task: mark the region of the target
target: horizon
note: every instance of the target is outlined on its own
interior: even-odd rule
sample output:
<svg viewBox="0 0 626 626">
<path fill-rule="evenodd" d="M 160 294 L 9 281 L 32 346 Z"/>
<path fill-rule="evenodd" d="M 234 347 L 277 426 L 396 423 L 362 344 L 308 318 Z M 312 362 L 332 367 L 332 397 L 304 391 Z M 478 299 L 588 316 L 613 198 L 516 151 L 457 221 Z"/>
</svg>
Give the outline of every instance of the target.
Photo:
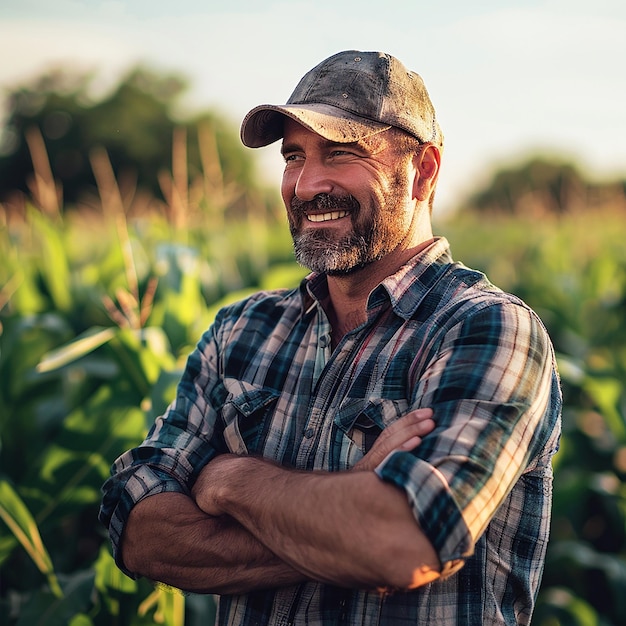
<svg viewBox="0 0 626 626">
<path fill-rule="evenodd" d="M 0 88 L 5 90 L 26 84 L 53 67 L 63 66 L 70 71 L 93 71 L 102 90 L 116 83 L 130 69 L 141 64 L 164 74 L 175 73 L 186 78 L 190 86 L 183 103 L 190 110 L 214 110 L 237 130 L 245 113 L 259 103 L 283 103 L 301 76 L 323 59 L 342 49 L 386 50 L 424 78 L 447 141 L 437 201 L 446 208 L 490 178 L 496 169 L 512 166 L 536 155 L 570 161 L 590 180 L 626 177 L 626 125 L 622 119 L 626 104 L 626 81 L 620 64 L 626 56 L 626 7 L 617 0 L 599 0 L 591 6 L 579 0 L 516 0 L 506 3 L 488 0 L 469 6 L 460 0 L 450 0 L 425 10 L 407 0 L 389 3 L 381 17 L 378 3 L 327 0 L 255 4 L 252 0 L 232 0 L 226 7 L 195 0 L 180 1 L 174 6 L 162 0 L 60 0 L 51 6 L 43 0 L 9 0 L 0 7 L 0 53 L 11 62 L 0 67 Z M 275 145 L 257 150 L 261 173 L 272 184 L 278 184 L 283 163 Z"/>
</svg>

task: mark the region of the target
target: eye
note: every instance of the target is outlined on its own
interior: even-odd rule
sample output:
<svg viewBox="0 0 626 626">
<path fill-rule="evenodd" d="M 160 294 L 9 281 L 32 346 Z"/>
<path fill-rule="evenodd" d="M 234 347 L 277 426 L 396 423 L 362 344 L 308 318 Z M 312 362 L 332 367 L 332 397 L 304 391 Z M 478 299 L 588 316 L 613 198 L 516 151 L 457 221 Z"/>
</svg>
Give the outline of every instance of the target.
<svg viewBox="0 0 626 626">
<path fill-rule="evenodd" d="M 285 162 L 288 163 L 298 161 L 303 159 L 304 158 L 302 155 L 291 153 L 287 154 L 284 154 L 283 157 Z"/>
<path fill-rule="evenodd" d="M 344 155 L 354 156 L 354 153 L 346 150 L 335 150 L 331 152 L 331 157 L 340 156 L 346 156 Z"/>
<path fill-rule="evenodd" d="M 298 156 L 296 155 L 285 155 L 284 158 L 284 164 L 286 169 L 291 168 L 297 165 L 298 161 Z"/>
<path fill-rule="evenodd" d="M 329 158 L 337 158 L 341 159 L 346 158 L 355 159 L 366 158 L 369 156 L 369 152 L 356 144 L 351 144 L 345 145 L 339 146 L 335 146 L 329 149 L 328 154 Z"/>
</svg>

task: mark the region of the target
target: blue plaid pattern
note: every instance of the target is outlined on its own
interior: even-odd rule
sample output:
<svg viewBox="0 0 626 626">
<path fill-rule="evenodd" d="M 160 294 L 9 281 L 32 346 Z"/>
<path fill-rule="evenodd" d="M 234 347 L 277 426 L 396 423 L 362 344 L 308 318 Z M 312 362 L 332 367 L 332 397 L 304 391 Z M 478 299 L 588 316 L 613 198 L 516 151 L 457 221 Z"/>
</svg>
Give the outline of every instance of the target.
<svg viewBox="0 0 626 626">
<path fill-rule="evenodd" d="M 482 274 L 452 261 L 446 239 L 441 238 L 371 292 L 368 304 L 368 322 L 344 336 L 336 350 L 331 353 L 330 326 L 319 302 L 327 295 L 325 277 L 312 274 L 297 290 L 262 292 L 222 310 L 190 356 L 175 399 L 141 445 L 121 456 L 112 467 L 112 477 L 105 483 L 101 519 L 108 527 L 116 556 L 123 527 L 132 506 L 142 498 L 165 490 L 188 493 L 202 467 L 219 453 L 256 454 L 302 470 L 344 471 L 354 466 L 385 427 L 414 407 L 432 407 L 437 427 L 415 451 L 395 451 L 376 470 L 381 479 L 403 488 L 419 523 L 437 551 L 444 568 L 443 578 L 416 591 L 387 593 L 342 588 L 314 582 L 268 591 L 219 598 L 219 623 L 224 625 L 423 624 L 456 625 L 529 624 L 538 589 L 548 540 L 552 493 L 552 458 L 559 445 L 561 399 L 553 352 L 547 333 L 537 316 L 520 300 L 495 288 Z"/>
</svg>

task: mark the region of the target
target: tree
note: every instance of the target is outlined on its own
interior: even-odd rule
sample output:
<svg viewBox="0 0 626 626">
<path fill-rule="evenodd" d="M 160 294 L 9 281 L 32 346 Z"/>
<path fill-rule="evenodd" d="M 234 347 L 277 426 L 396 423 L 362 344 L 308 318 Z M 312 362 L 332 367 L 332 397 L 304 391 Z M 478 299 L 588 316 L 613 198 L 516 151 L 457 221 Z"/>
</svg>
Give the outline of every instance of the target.
<svg viewBox="0 0 626 626">
<path fill-rule="evenodd" d="M 72 75 L 59 71 L 42 76 L 31 85 L 12 89 L 6 99 L 8 114 L 0 145 L 0 201 L 6 201 L 16 191 L 28 194 L 32 192 L 32 180 L 36 170 L 32 163 L 43 146 L 54 179 L 66 204 L 74 204 L 86 193 L 94 189 L 95 182 L 91 158 L 95 148 L 105 149 L 117 179 L 129 179 L 132 185 L 158 196 L 163 192 L 163 171 L 171 170 L 173 141 L 176 130 L 182 131 L 185 146 L 186 170 L 188 182 L 206 168 L 198 135 L 203 132 L 213 145 L 212 158 L 220 162 L 210 164 L 227 185 L 231 181 L 240 189 L 256 190 L 253 156 L 242 147 L 229 124 L 211 112 L 204 112 L 190 119 L 177 120 L 175 109 L 179 98 L 188 85 L 180 76 L 161 76 L 144 68 L 136 68 L 126 75 L 112 92 L 97 101 L 90 96 L 93 77 L 86 75 Z"/>
<path fill-rule="evenodd" d="M 575 165 L 564 161 L 540 156 L 536 156 L 519 165 L 497 171 L 483 188 L 476 191 L 468 200 L 465 205 L 472 210 L 484 213 L 496 213 L 523 216 L 530 215 L 559 214 L 599 208 L 608 204 L 612 206 L 623 205 L 625 200 L 624 181 L 595 183 L 585 179 Z"/>
</svg>

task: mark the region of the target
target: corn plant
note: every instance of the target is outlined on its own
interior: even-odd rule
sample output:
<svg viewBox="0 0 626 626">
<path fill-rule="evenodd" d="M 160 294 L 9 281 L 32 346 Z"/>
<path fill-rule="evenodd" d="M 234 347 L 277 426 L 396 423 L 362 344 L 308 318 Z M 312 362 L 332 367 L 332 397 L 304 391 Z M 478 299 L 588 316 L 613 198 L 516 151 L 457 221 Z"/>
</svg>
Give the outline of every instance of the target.
<svg viewBox="0 0 626 626">
<path fill-rule="evenodd" d="M 185 188 L 184 136 L 174 140 L 176 167 L 160 181 L 167 201 L 139 210 L 118 187 L 105 152 L 95 150 L 90 157 L 99 189 L 100 205 L 64 208 L 41 152 L 36 155 L 41 174 L 21 217 L 0 213 L 0 563 L 0 623 L 11 625 L 134 626 L 157 624 L 193 626 L 212 623 L 215 607 L 212 596 L 189 595 L 126 577 L 113 563 L 106 534 L 97 521 L 101 485 L 115 456 L 138 443 L 171 398 L 186 357 L 221 305 L 257 289 L 295 286 L 306 271 L 291 262 L 291 245 L 285 224 L 256 207 L 233 221 L 227 210 L 238 191 L 221 183 L 210 141 L 205 139 L 205 175 Z M 555 459 L 555 491 L 551 541 L 534 623 L 540 626 L 616 626 L 626 623 L 626 292 L 623 206 L 604 213 L 486 219 L 460 213 L 438 224 L 437 231 L 450 239 L 455 258 L 486 272 L 496 284 L 523 297 L 540 314 L 554 340 L 564 389 L 564 428 L 561 448 Z M 35 133 L 31 136 L 32 150 L 42 150 Z"/>
<path fill-rule="evenodd" d="M 7 301 L 1 317 L 0 354 L 0 394 L 1 434 L 4 453 L 0 463 L 0 515 L 10 533 L 0 539 L 1 586 L 10 592 L 0 600 L 0 610 L 17 624 L 97 624 L 133 624 L 162 623 L 181 626 L 186 604 L 204 613 L 214 610 L 211 596 L 186 602 L 181 594 L 128 579 L 113 564 L 105 534 L 96 519 L 102 481 L 106 479 L 112 459 L 144 437 L 153 419 L 169 403 L 185 357 L 222 303 L 241 297 L 255 288 L 297 283 L 305 271 L 296 266 L 279 263 L 253 286 L 239 277 L 230 290 L 216 286 L 220 279 L 206 269 L 213 260 L 204 251 L 146 237 L 145 225 L 133 227 L 103 221 L 93 226 L 94 258 L 105 232 L 110 243 L 102 247 L 102 256 L 89 262 L 67 256 L 62 259 L 66 279 L 61 297 L 48 285 L 42 259 L 35 254 L 43 238 L 59 252 L 73 249 L 68 244 L 76 235 L 71 219 L 61 223 L 37 213 L 28 224 L 29 247 L 22 241 L 16 253 L 5 240 L 8 256 L 14 254 L 22 275 L 20 286 Z M 240 223 L 232 228 L 239 234 L 246 229 Z M 213 301 L 206 298 L 205 293 L 219 294 Z"/>
<path fill-rule="evenodd" d="M 212 596 L 186 598 L 178 591 L 127 578 L 113 563 L 106 534 L 97 521 L 101 487 L 116 456 L 141 441 L 154 418 L 171 400 L 182 364 L 222 300 L 234 298 L 261 284 L 271 263 L 279 265 L 290 246 L 271 259 L 262 239 L 270 237 L 269 226 L 257 214 L 254 224 L 240 223 L 216 230 L 213 221 L 201 219 L 208 205 L 225 213 L 230 191 L 224 190 L 217 201 L 193 208 L 192 193 L 181 194 L 182 177 L 179 170 L 174 177 L 178 192 L 170 190 L 169 202 L 176 205 L 133 215 L 117 185 L 106 154 L 95 149 L 91 160 L 99 188 L 100 206 L 63 210 L 55 203 L 43 153 L 36 153 L 34 160 L 44 172 L 36 178 L 38 186 L 22 217 L 0 212 L 0 438 L 3 453 L 0 459 L 0 623 L 88 626 L 161 624 L 180 626 L 215 612 Z M 249 247 L 253 229 L 263 248 L 257 251 Z M 219 177 L 213 166 L 211 184 L 218 187 Z M 33 150 L 42 149 L 34 133 Z"/>
</svg>

